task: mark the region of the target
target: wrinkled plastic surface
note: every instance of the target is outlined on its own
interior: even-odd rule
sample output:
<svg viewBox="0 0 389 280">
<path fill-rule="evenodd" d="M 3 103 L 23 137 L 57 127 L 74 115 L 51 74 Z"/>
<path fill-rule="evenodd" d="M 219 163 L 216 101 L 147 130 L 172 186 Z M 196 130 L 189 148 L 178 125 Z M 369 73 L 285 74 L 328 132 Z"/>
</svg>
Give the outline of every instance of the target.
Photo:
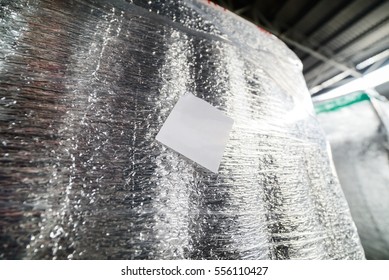
<svg viewBox="0 0 389 280">
<path fill-rule="evenodd" d="M 320 114 L 318 118 L 327 134 L 333 153 L 333 158 L 339 178 L 358 230 L 367 259 L 389 259 L 389 222 L 388 218 L 389 208 L 389 147 L 387 143 L 387 131 L 370 101 L 363 101 L 338 110 Z M 373 102 L 377 102 L 373 96 Z"/>
<path fill-rule="evenodd" d="M 327 143 L 313 114 L 313 107 L 301 73 L 301 61 L 278 39 L 218 7 L 206 2 L 116 1 L 6 1 L 2 0 L 0 30 L 0 85 L 1 97 L 0 126 L 1 258 L 52 259 L 294 259 L 360 259 L 364 256 L 354 224 L 327 152 Z M 235 121 L 217 176 L 157 142 L 154 138 L 180 96 L 188 91 L 219 109 Z"/>
</svg>

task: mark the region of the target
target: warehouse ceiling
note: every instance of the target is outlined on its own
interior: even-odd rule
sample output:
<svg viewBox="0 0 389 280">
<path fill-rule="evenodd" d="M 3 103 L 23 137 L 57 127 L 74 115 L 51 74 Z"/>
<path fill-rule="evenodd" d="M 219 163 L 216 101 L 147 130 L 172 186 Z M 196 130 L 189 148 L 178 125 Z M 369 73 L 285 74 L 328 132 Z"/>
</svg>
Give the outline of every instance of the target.
<svg viewBox="0 0 389 280">
<path fill-rule="evenodd" d="M 260 0 L 243 0 L 237 1 L 229 0 L 214 0 L 213 2 L 224 7 L 266 29 L 281 38 L 302 60 L 304 67 L 304 75 L 312 95 L 319 95 L 361 76 L 389 63 L 389 1 L 385 0 Z"/>
</svg>

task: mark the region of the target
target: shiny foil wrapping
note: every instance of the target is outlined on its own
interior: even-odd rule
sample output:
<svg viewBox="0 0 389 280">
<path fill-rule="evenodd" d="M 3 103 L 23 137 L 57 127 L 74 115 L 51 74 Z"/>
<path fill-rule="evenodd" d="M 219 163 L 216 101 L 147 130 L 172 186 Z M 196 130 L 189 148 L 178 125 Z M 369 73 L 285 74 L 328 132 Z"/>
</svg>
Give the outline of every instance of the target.
<svg viewBox="0 0 389 280">
<path fill-rule="evenodd" d="M 0 251 L 0 257 L 6 259 L 362 259 L 364 255 L 355 226 L 329 157 L 327 143 L 313 112 L 313 107 L 301 71 L 301 62 L 282 42 L 270 34 L 207 1 L 161 1 L 87 0 L 83 1 L 37 0 L 0 0 Z M 188 92 L 208 102 L 235 120 L 218 174 L 214 174 L 155 141 L 156 135 L 180 96 Z"/>
</svg>

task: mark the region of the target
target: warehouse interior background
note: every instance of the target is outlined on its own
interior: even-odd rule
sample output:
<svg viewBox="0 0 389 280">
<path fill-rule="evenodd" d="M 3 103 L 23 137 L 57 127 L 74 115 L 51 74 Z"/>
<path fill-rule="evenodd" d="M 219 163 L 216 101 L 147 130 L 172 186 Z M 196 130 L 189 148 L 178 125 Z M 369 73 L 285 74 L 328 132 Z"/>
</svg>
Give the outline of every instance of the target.
<svg viewBox="0 0 389 280">
<path fill-rule="evenodd" d="M 387 65 L 389 61 L 389 1 L 383 0 L 341 0 L 337 1 L 319 0 L 246 0 L 238 1 L 214 0 L 213 2 L 262 27 L 277 36 L 287 44 L 298 56 L 302 60 L 304 68 L 303 73 L 312 96 L 318 96 Z M 389 98 L 389 74 L 387 70 L 385 77 L 381 78 L 380 84 L 375 87 L 375 91 Z"/>
</svg>

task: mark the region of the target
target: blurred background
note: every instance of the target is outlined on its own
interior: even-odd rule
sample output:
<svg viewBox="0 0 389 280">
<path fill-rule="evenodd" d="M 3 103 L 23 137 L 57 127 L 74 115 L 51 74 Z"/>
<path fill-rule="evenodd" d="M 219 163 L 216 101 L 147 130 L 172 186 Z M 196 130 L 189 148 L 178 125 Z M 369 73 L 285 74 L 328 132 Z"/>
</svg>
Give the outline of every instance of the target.
<svg viewBox="0 0 389 280">
<path fill-rule="evenodd" d="M 337 1 L 317 0 L 246 0 L 238 1 L 214 0 L 213 2 L 262 27 L 279 37 L 297 54 L 304 64 L 304 76 L 312 96 L 319 96 L 331 90 L 370 73 L 389 63 L 389 1 L 381 0 L 341 0 Z M 382 95 L 389 96 L 389 79 L 387 70 L 386 75 L 374 83 L 375 90 Z"/>
</svg>

